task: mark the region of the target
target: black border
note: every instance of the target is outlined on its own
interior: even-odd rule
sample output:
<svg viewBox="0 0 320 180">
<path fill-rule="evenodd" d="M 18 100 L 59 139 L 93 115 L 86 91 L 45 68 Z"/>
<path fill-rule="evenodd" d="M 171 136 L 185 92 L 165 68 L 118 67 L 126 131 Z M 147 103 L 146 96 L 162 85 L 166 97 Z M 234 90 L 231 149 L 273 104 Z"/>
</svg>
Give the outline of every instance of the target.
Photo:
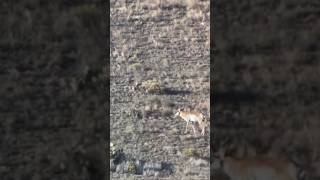
<svg viewBox="0 0 320 180">
<path fill-rule="evenodd" d="M 214 121 L 214 106 L 213 101 L 214 103 L 213 97 L 214 91 L 213 86 L 214 88 L 214 51 L 215 47 L 214 34 L 215 30 L 214 32 L 214 15 L 216 6 L 215 5 L 216 0 L 210 0 L 210 180 L 212 176 L 211 167 L 213 160 L 213 156 L 211 153 L 212 152 L 211 149 L 214 145 L 214 135 L 213 137 L 214 131 L 214 127 L 213 129 Z"/>
<path fill-rule="evenodd" d="M 107 119 L 106 117 L 107 129 L 108 136 L 107 134 L 106 148 L 106 152 L 110 152 L 110 104 L 111 106 L 110 101 L 110 1 L 108 0 L 105 5 L 104 7 L 106 7 L 106 33 L 107 45 L 106 52 L 107 64 L 108 68 L 107 70 L 108 72 L 106 80 L 107 82 L 106 92 L 107 94 L 106 113 Z M 104 179 L 110 179 L 110 158 L 109 153 L 106 153 L 107 158 L 107 178 Z"/>
</svg>

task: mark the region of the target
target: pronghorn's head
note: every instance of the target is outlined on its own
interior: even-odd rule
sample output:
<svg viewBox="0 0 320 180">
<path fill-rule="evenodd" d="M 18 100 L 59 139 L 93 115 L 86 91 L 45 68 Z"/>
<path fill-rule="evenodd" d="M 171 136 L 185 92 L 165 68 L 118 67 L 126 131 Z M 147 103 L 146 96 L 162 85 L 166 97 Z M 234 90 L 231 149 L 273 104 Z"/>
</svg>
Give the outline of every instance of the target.
<svg viewBox="0 0 320 180">
<path fill-rule="evenodd" d="M 174 118 L 178 117 L 179 116 L 180 116 L 181 109 L 178 109 L 178 113 L 177 111 L 174 115 Z"/>
</svg>

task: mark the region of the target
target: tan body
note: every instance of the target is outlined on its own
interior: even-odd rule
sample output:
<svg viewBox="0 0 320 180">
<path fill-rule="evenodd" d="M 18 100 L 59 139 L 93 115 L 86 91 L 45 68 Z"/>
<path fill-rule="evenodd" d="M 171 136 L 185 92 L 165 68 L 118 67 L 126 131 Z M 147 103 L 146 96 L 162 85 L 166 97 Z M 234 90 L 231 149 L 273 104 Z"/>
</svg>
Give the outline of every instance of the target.
<svg viewBox="0 0 320 180">
<path fill-rule="evenodd" d="M 192 123 L 192 127 L 194 132 L 194 136 L 196 134 L 195 129 L 195 123 L 198 123 L 200 128 L 201 128 L 201 135 L 204 135 L 205 133 L 205 129 L 207 125 L 206 119 L 205 118 L 203 114 L 199 112 L 194 111 L 188 112 L 182 111 L 179 109 L 177 113 L 176 113 L 174 117 L 180 116 L 181 118 L 187 122 L 186 127 L 185 133 L 187 133 L 189 123 Z"/>
<path fill-rule="evenodd" d="M 236 159 L 231 157 L 225 157 L 223 161 L 223 169 L 226 174 L 233 180 L 297 180 L 298 170 L 294 164 L 287 160 L 282 158 L 258 157 L 253 157 L 240 159 Z"/>
</svg>

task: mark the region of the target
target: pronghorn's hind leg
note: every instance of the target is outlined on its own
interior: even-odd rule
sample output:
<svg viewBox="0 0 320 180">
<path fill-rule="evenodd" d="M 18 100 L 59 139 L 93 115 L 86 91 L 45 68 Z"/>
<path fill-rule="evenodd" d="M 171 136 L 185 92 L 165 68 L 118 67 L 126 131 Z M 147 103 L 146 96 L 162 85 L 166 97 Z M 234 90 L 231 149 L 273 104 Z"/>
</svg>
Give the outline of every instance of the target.
<svg viewBox="0 0 320 180">
<path fill-rule="evenodd" d="M 205 121 L 202 129 L 203 133 L 202 133 L 204 137 L 205 133 L 205 130 L 207 126 Z"/>
<path fill-rule="evenodd" d="M 205 134 L 205 128 L 203 128 L 201 134 L 202 135 L 204 136 Z"/>
</svg>

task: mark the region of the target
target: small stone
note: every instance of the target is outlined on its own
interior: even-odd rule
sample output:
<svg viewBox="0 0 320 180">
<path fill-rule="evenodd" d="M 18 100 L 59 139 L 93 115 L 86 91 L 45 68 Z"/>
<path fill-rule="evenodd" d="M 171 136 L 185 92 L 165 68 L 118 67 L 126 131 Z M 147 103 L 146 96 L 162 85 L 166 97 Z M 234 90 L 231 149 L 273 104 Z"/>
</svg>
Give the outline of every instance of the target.
<svg viewBox="0 0 320 180">
<path fill-rule="evenodd" d="M 171 146 L 163 146 L 163 150 L 168 151 L 172 150 L 174 148 Z"/>
<path fill-rule="evenodd" d="M 124 163 L 122 163 L 116 166 L 116 172 L 119 173 L 123 173 L 124 171 Z"/>
<path fill-rule="evenodd" d="M 110 162 L 110 171 L 116 171 L 116 167 L 113 161 L 113 159 L 111 159 Z"/>
<path fill-rule="evenodd" d="M 195 166 L 208 166 L 208 162 L 207 161 L 202 159 L 190 158 L 189 160 L 190 164 L 194 165 Z"/>
<path fill-rule="evenodd" d="M 147 105 L 147 106 L 144 107 L 144 110 L 147 111 L 151 111 L 151 107 Z"/>
<path fill-rule="evenodd" d="M 143 172 L 143 162 L 140 160 L 136 160 L 135 164 L 136 166 L 136 174 L 142 174 Z"/>
</svg>

